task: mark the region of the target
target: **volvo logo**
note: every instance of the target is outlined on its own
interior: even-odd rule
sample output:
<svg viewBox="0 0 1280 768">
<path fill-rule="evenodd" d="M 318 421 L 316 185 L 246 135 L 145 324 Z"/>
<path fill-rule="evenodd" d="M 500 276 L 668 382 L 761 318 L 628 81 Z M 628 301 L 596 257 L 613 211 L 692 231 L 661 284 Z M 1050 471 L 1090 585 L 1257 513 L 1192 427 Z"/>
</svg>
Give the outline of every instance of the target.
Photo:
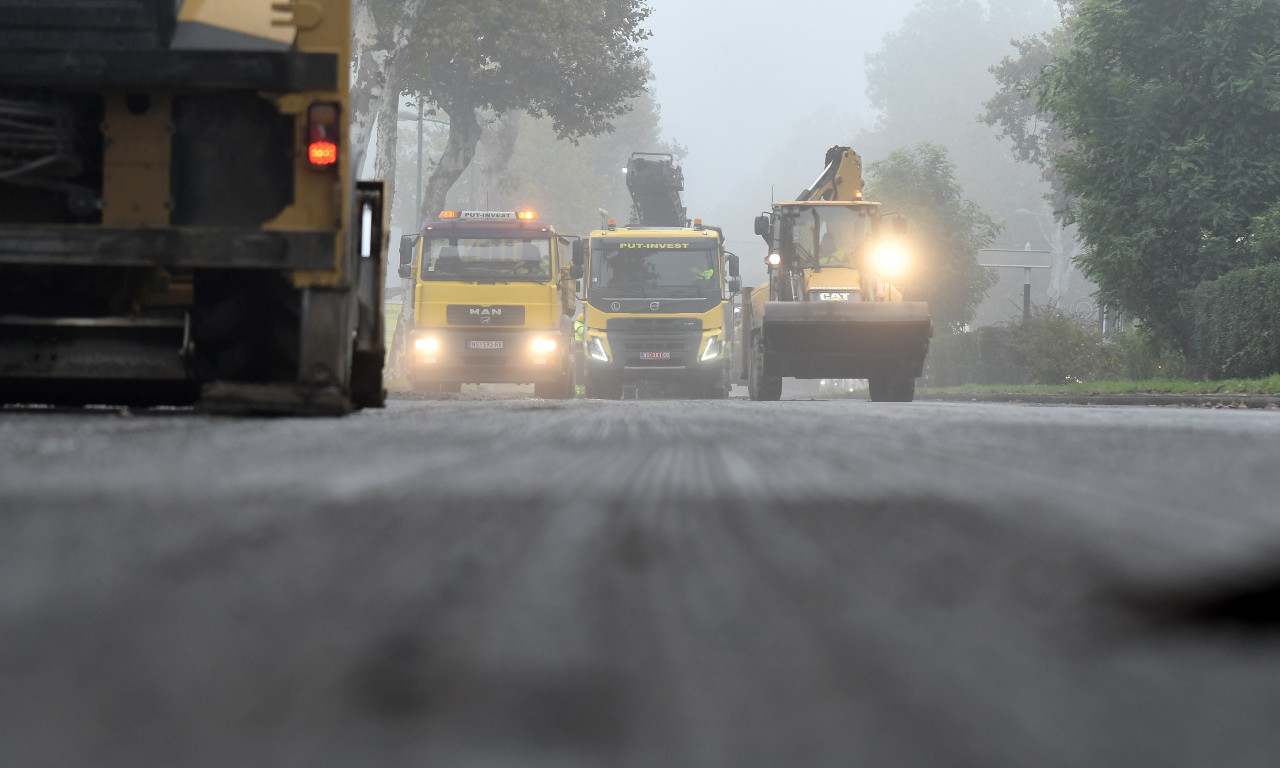
<svg viewBox="0 0 1280 768">
<path fill-rule="evenodd" d="M 659 311 L 660 307 L 660 303 L 654 300 L 649 306 L 650 310 L 655 312 Z"/>
<path fill-rule="evenodd" d="M 612 311 L 617 312 L 621 310 L 621 304 L 615 301 L 611 303 L 610 307 Z"/>
</svg>

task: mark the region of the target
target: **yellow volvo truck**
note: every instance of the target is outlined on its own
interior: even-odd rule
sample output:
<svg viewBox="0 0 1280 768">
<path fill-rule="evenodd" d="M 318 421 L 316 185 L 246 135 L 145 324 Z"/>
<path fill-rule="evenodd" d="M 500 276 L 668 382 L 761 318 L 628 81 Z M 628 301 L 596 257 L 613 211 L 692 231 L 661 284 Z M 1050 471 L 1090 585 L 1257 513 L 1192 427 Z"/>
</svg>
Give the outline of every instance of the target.
<svg viewBox="0 0 1280 768">
<path fill-rule="evenodd" d="M 382 185 L 353 180 L 348 142 L 351 0 L 0 0 L 0 403 L 203 404 L 213 409 L 240 412 L 336 413 L 383 404 L 382 270 L 385 233 Z"/>
<path fill-rule="evenodd" d="M 635 204 L 631 227 L 611 226 L 592 232 L 577 260 L 584 269 L 583 356 L 585 360 L 585 391 L 588 398 L 619 399 L 625 387 L 648 388 L 664 394 L 717 398 L 727 397 L 730 384 L 730 352 L 734 341 L 729 297 L 737 293 L 738 257 L 725 251 L 723 233 L 717 228 L 682 220 L 685 212 L 678 197 L 684 181 L 671 156 L 636 152 L 628 163 L 628 186 Z"/>
<path fill-rule="evenodd" d="M 921 375 L 933 329 L 927 303 L 904 301 L 899 285 L 910 277 L 911 267 L 905 241 L 905 219 L 882 217 L 879 203 L 862 200 L 861 158 L 849 147 L 836 146 L 827 151 L 824 172 L 793 201 L 774 203 L 771 213 L 756 218 L 754 231 L 768 243 L 768 282 L 751 290 L 742 305 L 743 352 L 737 374 L 745 380 L 752 400 L 779 400 L 783 377 L 813 379 L 836 378 L 867 379 L 872 401 L 908 402 L 914 399 L 915 379 Z"/>
<path fill-rule="evenodd" d="M 407 372 L 414 389 L 457 392 L 463 383 L 532 383 L 538 397 L 562 399 L 574 397 L 573 322 L 577 302 L 570 254 L 573 241 L 537 219 L 533 212 L 446 211 L 438 221 L 426 223 L 419 234 L 401 238 L 400 273 L 408 282 L 396 337 L 401 369 Z"/>
</svg>

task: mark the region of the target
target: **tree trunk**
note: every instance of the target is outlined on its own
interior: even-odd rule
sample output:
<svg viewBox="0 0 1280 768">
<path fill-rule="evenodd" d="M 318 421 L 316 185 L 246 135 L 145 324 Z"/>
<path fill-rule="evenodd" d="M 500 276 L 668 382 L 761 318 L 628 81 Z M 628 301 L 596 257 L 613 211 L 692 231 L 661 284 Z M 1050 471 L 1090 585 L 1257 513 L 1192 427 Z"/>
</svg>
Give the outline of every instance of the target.
<svg viewBox="0 0 1280 768">
<path fill-rule="evenodd" d="M 377 112 L 376 106 L 380 102 L 386 81 L 386 64 L 392 59 L 386 41 L 367 3 L 358 3 L 353 6 L 352 51 L 355 68 L 351 82 L 350 103 L 350 158 L 353 177 L 359 177 L 362 173 Z"/>
<path fill-rule="evenodd" d="M 383 90 L 377 106 L 377 143 L 374 167 L 374 177 L 385 182 L 390 199 L 394 200 L 397 193 L 396 184 L 399 107 L 399 88 L 388 85 Z M 399 74 L 399 61 L 393 60 L 385 73 L 389 84 L 397 83 Z"/>
<path fill-rule="evenodd" d="M 468 104 L 446 109 L 449 117 L 449 136 L 442 155 L 432 171 L 425 186 L 421 214 L 423 221 L 434 220 L 445 207 L 447 194 L 473 160 L 482 132 L 476 109 Z"/>
</svg>

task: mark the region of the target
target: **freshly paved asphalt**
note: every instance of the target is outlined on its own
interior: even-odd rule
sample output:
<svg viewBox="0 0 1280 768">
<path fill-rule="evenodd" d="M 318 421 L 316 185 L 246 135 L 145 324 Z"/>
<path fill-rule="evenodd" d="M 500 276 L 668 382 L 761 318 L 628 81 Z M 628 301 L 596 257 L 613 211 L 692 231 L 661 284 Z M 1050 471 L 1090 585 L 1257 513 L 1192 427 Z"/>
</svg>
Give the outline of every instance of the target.
<svg viewBox="0 0 1280 768">
<path fill-rule="evenodd" d="M 0 421 L 0 763 L 27 768 L 97 766 L 1038 766 L 1274 766 L 1280 751 L 1280 472 L 1280 411 L 934 403 L 874 404 L 859 400 L 554 402 L 470 392 L 462 396 L 400 397 L 387 408 L 342 419 L 232 419 L 177 412 L 3 410 Z"/>
</svg>

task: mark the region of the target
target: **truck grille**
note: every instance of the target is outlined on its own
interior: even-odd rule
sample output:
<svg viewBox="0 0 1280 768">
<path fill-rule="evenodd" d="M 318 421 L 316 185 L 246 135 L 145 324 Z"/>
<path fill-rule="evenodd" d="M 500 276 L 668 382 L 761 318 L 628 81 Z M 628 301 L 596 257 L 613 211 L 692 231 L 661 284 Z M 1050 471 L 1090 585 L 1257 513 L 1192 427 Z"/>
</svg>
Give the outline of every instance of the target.
<svg viewBox="0 0 1280 768">
<path fill-rule="evenodd" d="M 689 366 L 694 365 L 702 334 L 701 321 L 696 319 L 676 318 L 620 318 L 609 320 L 606 327 L 610 345 L 618 362 L 629 367 L 645 366 L 660 367 Z M 669 356 L 646 357 L 647 353 Z"/>
<path fill-rule="evenodd" d="M 525 321 L 525 307 L 518 305 L 446 305 L 446 322 L 450 325 L 477 326 L 523 326 Z"/>
</svg>

